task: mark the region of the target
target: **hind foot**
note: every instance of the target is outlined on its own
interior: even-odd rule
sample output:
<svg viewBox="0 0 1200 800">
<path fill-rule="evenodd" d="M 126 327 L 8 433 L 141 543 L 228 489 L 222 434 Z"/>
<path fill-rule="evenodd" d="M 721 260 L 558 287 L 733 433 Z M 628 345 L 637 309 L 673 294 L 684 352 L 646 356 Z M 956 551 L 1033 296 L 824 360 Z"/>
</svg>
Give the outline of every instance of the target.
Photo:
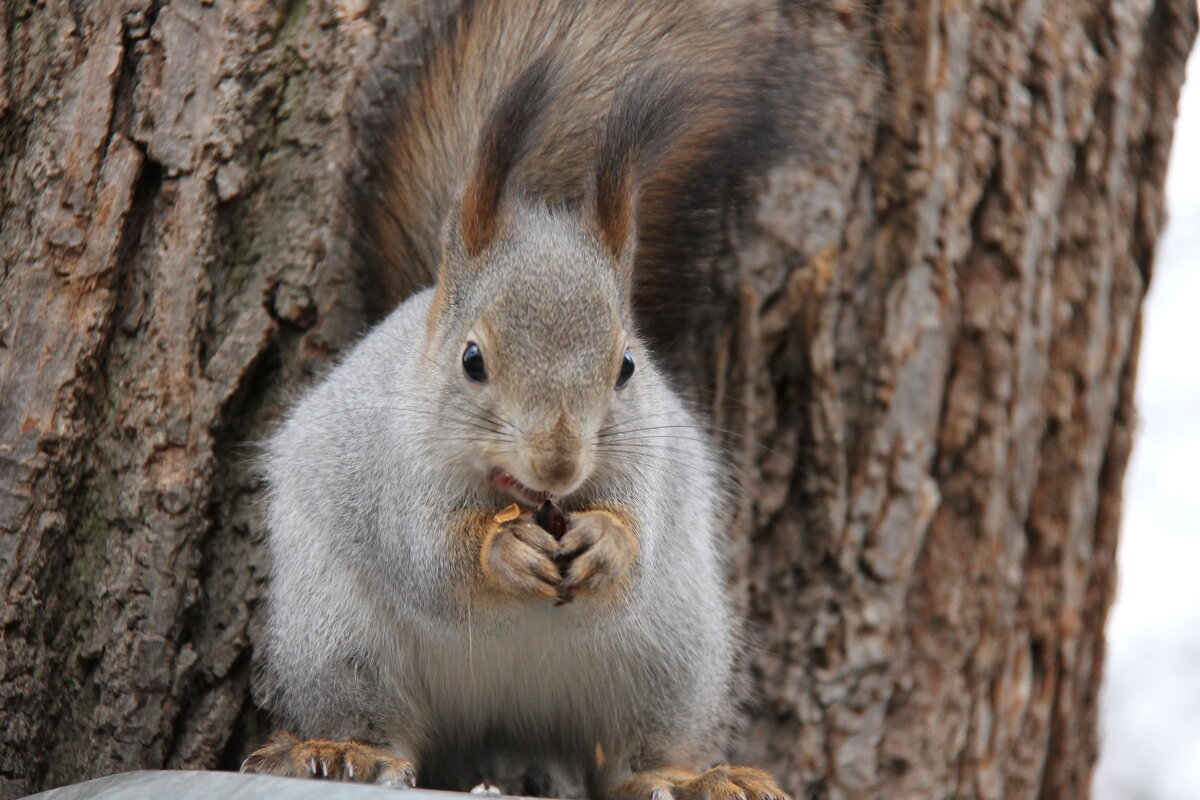
<svg viewBox="0 0 1200 800">
<path fill-rule="evenodd" d="M 240 771 L 244 773 L 258 773 L 278 776 L 336 780 L 368 783 L 395 788 L 410 788 L 415 786 L 415 766 L 410 762 L 394 756 L 383 749 L 352 741 L 302 740 L 289 733 L 280 731 L 274 734 L 268 742 L 243 761 Z"/>
<path fill-rule="evenodd" d="M 789 800 L 788 795 L 779 788 L 767 772 L 753 768 L 718 765 L 700 774 L 672 767 L 641 773 L 625 783 L 619 791 L 620 796 L 629 800 Z"/>
</svg>

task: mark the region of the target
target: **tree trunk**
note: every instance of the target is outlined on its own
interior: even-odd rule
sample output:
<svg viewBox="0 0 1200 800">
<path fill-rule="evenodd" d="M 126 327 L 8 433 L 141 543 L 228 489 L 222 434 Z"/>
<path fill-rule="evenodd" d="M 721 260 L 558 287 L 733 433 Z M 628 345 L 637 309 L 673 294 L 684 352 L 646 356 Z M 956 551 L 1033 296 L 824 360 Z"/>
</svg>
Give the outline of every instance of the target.
<svg viewBox="0 0 1200 800">
<path fill-rule="evenodd" d="M 745 487 L 734 537 L 735 582 L 755 648 L 747 668 L 757 690 L 735 758 L 773 769 L 799 797 L 1085 797 L 1095 754 L 1096 705 L 1132 412 L 1140 308 L 1163 215 L 1161 190 L 1179 86 L 1196 23 L 1193 0 L 1005 4 L 824 0 L 787 7 L 831 81 L 811 116 L 809 156 L 772 172 L 749 219 L 734 232 L 738 315 L 718 338 L 716 362 L 696 366 Z M 135 767 L 233 767 L 260 733 L 249 686 L 266 579 L 254 453 L 288 393 L 364 329 L 364 305 L 349 263 L 340 193 L 357 90 L 380 50 L 411 33 L 415 0 L 109 0 L 10 0 L 0 7 L 0 255 L 0 798 Z"/>
</svg>

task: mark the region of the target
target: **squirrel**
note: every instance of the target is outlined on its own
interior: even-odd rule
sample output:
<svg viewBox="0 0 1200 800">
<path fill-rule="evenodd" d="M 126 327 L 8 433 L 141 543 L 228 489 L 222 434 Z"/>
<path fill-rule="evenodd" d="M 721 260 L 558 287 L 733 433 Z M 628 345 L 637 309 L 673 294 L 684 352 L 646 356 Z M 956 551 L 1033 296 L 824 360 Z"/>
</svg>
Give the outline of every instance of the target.
<svg viewBox="0 0 1200 800">
<path fill-rule="evenodd" d="M 403 300 L 288 412 L 266 448 L 270 593 L 260 682 L 282 729 L 244 761 L 244 772 L 462 790 L 514 768 L 532 789 L 634 800 L 770 800 L 787 797 L 766 771 L 711 763 L 734 705 L 734 662 L 742 648 L 725 581 L 722 544 L 728 513 L 727 469 L 663 362 L 673 340 L 703 321 L 721 287 L 711 261 L 719 242 L 723 210 L 743 196 L 745 182 L 781 153 L 781 11 L 764 0 L 475 0 L 448 11 L 405 51 L 406 69 L 379 84 L 388 111 L 371 126 L 350 191 L 355 252 L 384 304 Z M 539 524 L 538 509 L 566 515 L 561 537 Z"/>
</svg>

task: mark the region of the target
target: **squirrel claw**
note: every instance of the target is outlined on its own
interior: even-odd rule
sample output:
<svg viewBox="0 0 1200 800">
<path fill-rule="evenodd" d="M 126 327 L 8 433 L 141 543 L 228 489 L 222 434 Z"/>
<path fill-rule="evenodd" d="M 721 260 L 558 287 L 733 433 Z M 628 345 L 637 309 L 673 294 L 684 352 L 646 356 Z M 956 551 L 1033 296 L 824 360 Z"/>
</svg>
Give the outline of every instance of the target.
<svg viewBox="0 0 1200 800">
<path fill-rule="evenodd" d="M 498 797 L 504 795 L 501 789 L 489 781 L 484 781 L 472 788 L 469 793 L 473 795 L 491 797 Z"/>
<path fill-rule="evenodd" d="M 559 549 L 558 542 L 526 515 L 501 523 L 495 523 L 485 538 L 480 556 L 483 573 L 493 585 L 508 594 L 520 597 L 555 599 L 558 595 L 557 587 L 563 578 L 554 559 Z"/>
<path fill-rule="evenodd" d="M 392 755 L 383 749 L 352 741 L 303 740 L 283 731 L 275 733 L 268 742 L 245 759 L 240 768 L 241 772 L 322 780 L 329 779 L 374 784 L 394 788 L 411 788 L 415 786 L 415 768 L 410 762 Z"/>
<path fill-rule="evenodd" d="M 599 591 L 616 586 L 628 577 L 638 553 L 637 541 L 629 527 L 616 515 L 608 511 L 597 510 L 581 512 L 572 515 L 571 525 L 561 543 L 560 558 L 563 562 L 563 579 L 558 586 L 559 605 L 569 602 L 580 594 Z"/>
<path fill-rule="evenodd" d="M 718 765 L 699 774 L 677 769 L 664 769 L 638 775 L 624 784 L 619 793 L 620 797 L 639 800 L 790 800 L 787 794 L 780 789 L 768 773 L 755 768 Z"/>
</svg>

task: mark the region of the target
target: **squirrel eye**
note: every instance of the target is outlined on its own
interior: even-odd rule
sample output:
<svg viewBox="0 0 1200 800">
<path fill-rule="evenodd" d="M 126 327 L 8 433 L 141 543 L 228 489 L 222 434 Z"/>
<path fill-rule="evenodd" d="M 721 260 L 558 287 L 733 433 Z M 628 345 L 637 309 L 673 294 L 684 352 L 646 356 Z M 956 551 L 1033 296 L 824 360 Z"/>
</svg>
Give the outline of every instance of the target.
<svg viewBox="0 0 1200 800">
<path fill-rule="evenodd" d="M 475 342 L 469 342 L 463 353 L 462 360 L 464 372 L 470 380 L 479 383 L 485 383 L 487 379 L 487 374 L 481 350 Z"/>
<path fill-rule="evenodd" d="M 616 389 L 622 389 L 627 385 L 635 370 L 635 363 L 631 352 L 627 347 L 624 353 L 620 370 L 616 385 Z"/>
</svg>

